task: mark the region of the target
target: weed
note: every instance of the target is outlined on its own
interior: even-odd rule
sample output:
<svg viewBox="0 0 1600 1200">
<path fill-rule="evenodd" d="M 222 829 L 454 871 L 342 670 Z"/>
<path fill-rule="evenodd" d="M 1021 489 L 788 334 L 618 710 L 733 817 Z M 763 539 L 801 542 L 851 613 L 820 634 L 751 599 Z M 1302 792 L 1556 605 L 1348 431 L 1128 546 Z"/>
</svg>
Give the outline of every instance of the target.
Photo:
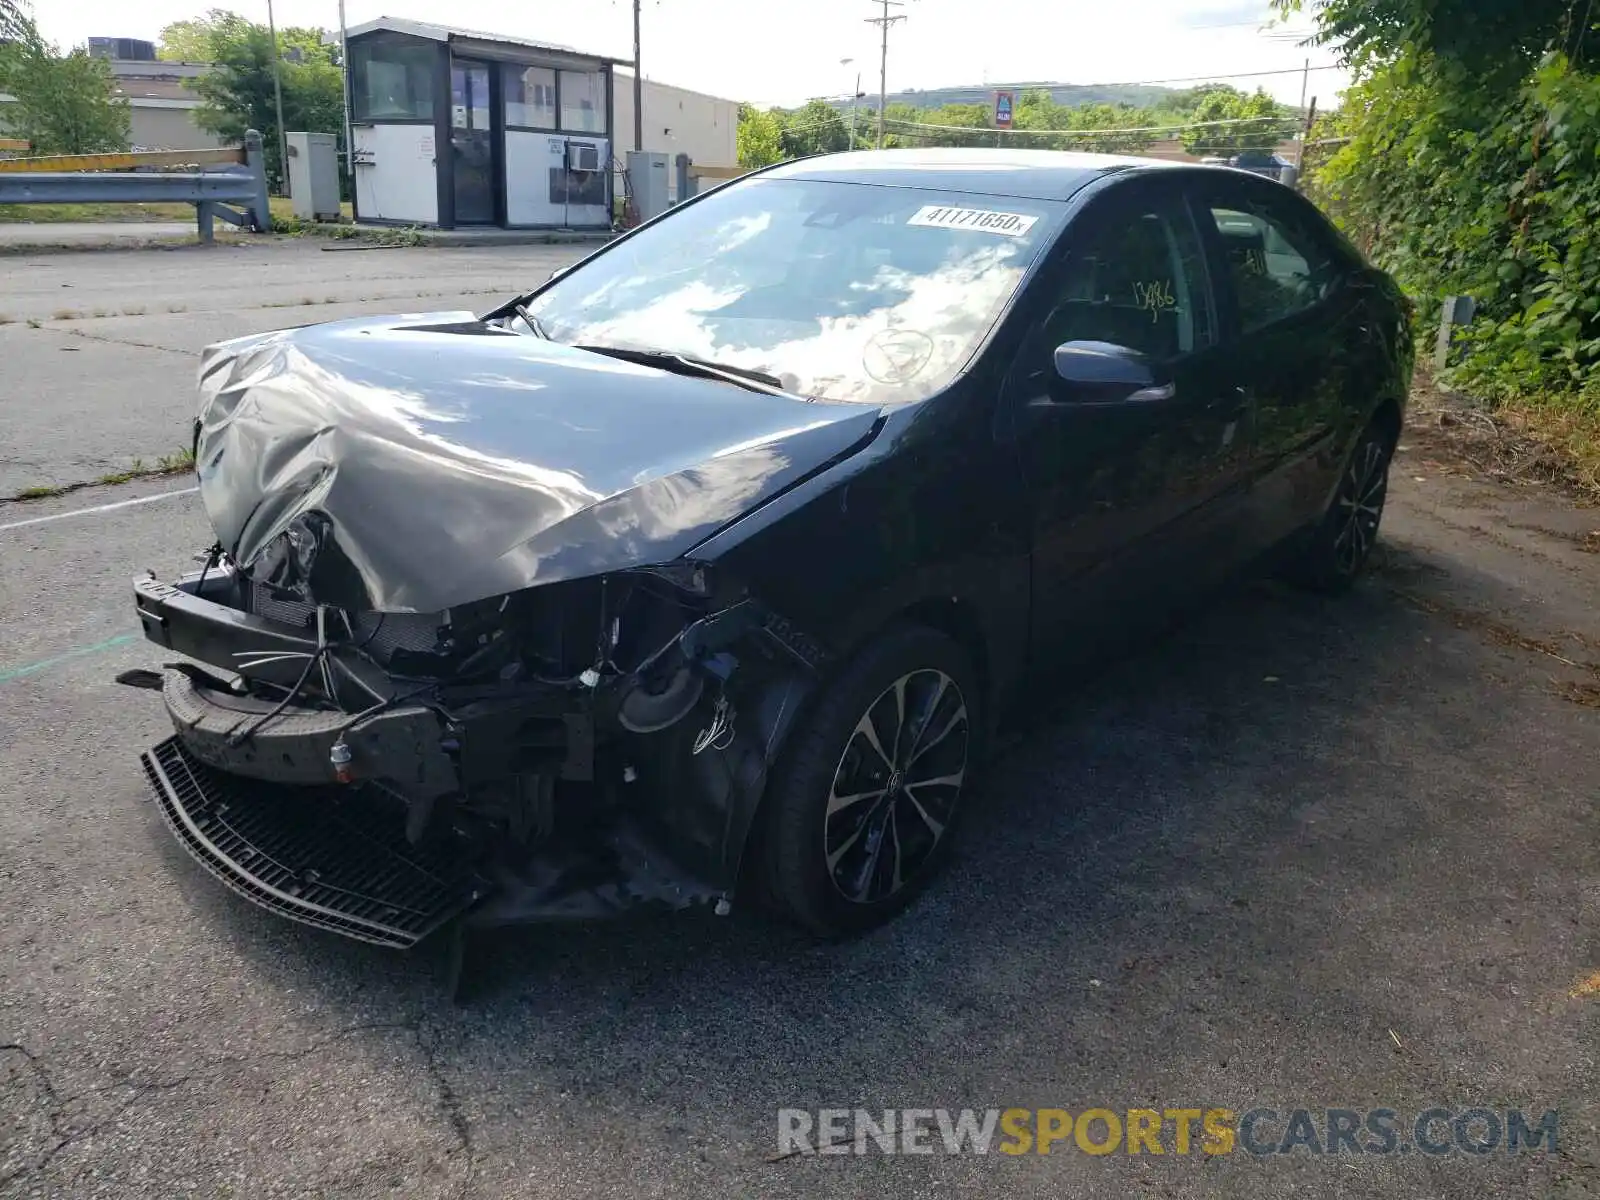
<svg viewBox="0 0 1600 1200">
<path fill-rule="evenodd" d="M 70 309 L 57 309 L 51 315 L 51 319 L 61 321 L 66 321 L 82 319 L 84 315 L 82 312 Z"/>
<path fill-rule="evenodd" d="M 187 448 L 181 448 L 176 452 L 169 455 L 161 456 L 157 461 L 157 466 L 154 473 L 170 474 L 193 469 L 195 462 L 193 451 Z"/>
<path fill-rule="evenodd" d="M 26 323 L 29 328 L 38 329 L 42 327 L 42 322 L 36 318 L 28 318 Z"/>
<path fill-rule="evenodd" d="M 153 465 L 135 457 L 126 469 L 107 473 L 94 479 L 63 485 L 36 485 L 24 489 L 12 496 L 0 498 L 11 501 L 30 501 L 66 494 L 86 487 L 117 485 L 138 479 L 168 476 L 192 470 L 195 462 L 192 450 L 181 448 L 172 453 L 158 457 Z"/>
</svg>

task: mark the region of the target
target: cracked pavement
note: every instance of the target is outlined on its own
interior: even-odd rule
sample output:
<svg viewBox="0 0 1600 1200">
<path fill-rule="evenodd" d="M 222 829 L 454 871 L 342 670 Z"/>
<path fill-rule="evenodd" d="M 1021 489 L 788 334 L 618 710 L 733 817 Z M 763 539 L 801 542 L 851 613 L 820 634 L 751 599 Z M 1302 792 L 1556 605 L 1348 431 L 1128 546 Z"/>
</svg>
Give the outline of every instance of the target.
<svg viewBox="0 0 1600 1200">
<path fill-rule="evenodd" d="M 161 660 L 134 632 L 128 579 L 144 568 L 177 572 L 208 537 L 192 494 L 0 531 L 0 1076 L 0 1196 L 674 1197 L 1197 1196 L 1276 1200 L 1286 1196 L 1589 1197 L 1600 1191 L 1600 995 L 1577 986 L 1599 971 L 1600 596 L 1599 510 L 1478 478 L 1416 429 L 1399 459 L 1378 571 L 1349 597 L 1329 602 L 1258 582 L 1231 590 L 1179 628 L 1037 702 L 1003 747 L 951 871 L 899 922 L 851 943 L 819 945 L 746 912 L 522 931 L 477 946 L 475 999 L 459 1008 L 443 995 L 443 954 L 396 955 L 288 924 L 237 899 L 187 859 L 148 802 L 136 754 L 166 734 L 158 700 L 112 684 L 114 673 Z M 1560 1152 L 1513 1157 L 1113 1156 L 797 1157 L 773 1163 L 778 1107 L 1025 1106 L 1516 1107 L 1560 1110 Z M 456 252 L 431 249 L 332 255 L 351 294 L 436 287 Z M 123 402 L 163 444 L 186 416 L 192 359 L 172 349 L 160 379 Z M 178 490 L 185 480 L 152 480 L 0 508 L 0 525 Z M 519 270 L 499 252 L 447 281 L 467 292 Z M 205 332 L 157 321 L 115 335 L 178 348 Z M 131 287 L 127 256 L 105 255 L 104 294 Z M 51 458 L 32 421 L 5 452 Z M 287 324 L 329 315 L 321 304 L 249 316 Z"/>
</svg>

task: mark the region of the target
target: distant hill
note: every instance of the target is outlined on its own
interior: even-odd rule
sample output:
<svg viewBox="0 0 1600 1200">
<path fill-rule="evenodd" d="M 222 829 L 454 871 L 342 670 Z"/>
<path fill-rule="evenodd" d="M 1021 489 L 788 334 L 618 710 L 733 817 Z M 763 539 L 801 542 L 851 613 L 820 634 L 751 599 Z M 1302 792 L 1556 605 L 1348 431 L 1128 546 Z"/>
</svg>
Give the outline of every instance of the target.
<svg viewBox="0 0 1600 1200">
<path fill-rule="evenodd" d="M 1034 90 L 1048 90 L 1054 102 L 1068 107 L 1103 103 L 1150 107 L 1173 95 L 1176 89 L 1147 85 L 1114 85 L 1102 86 L 1059 83 L 1030 82 L 1026 83 L 998 83 L 891 92 L 887 97 L 888 104 L 906 104 L 922 109 L 938 108 L 948 104 L 990 104 L 996 91 L 1006 90 L 1018 93 Z M 877 96 L 869 90 L 861 104 L 875 108 Z M 834 102 L 835 107 L 846 110 L 850 107 L 848 100 Z"/>
</svg>

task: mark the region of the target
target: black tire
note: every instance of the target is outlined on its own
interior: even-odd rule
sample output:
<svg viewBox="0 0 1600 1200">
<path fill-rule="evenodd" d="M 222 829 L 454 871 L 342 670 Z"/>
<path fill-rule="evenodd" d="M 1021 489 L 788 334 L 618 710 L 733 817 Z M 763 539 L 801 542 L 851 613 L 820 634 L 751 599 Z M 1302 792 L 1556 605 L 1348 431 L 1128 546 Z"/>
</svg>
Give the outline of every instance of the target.
<svg viewBox="0 0 1600 1200">
<path fill-rule="evenodd" d="M 1388 474 L 1396 443 L 1395 435 L 1385 423 L 1375 421 L 1366 428 L 1341 471 L 1333 499 L 1323 517 L 1306 533 L 1287 570 L 1288 578 L 1302 588 L 1335 595 L 1348 589 L 1365 570 L 1378 535 L 1387 492 Z"/>
<path fill-rule="evenodd" d="M 822 937 L 859 932 L 887 921 L 913 900 L 946 859 L 964 799 L 972 792 L 982 751 L 982 714 L 977 679 L 963 650 L 948 637 L 922 626 L 897 625 L 866 647 L 828 686 L 798 729 L 769 785 L 759 866 L 763 891 L 780 913 Z M 892 739 L 887 758 L 876 755 L 866 726 L 880 742 Z"/>
</svg>

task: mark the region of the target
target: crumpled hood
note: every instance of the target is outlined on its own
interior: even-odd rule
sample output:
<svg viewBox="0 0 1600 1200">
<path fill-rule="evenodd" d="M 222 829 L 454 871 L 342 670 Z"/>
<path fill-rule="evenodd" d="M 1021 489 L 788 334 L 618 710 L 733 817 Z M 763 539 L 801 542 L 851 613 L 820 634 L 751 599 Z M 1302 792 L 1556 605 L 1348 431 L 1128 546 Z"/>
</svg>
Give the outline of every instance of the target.
<svg viewBox="0 0 1600 1200">
<path fill-rule="evenodd" d="M 675 375 L 487 325 L 460 311 L 330 323 L 221 342 L 203 352 L 195 444 L 200 496 L 222 546 L 248 573 L 320 602 L 352 610 L 431 612 L 539 584 L 677 558 L 721 527 L 869 439 L 880 417 L 877 408 L 790 400 L 714 381 Z"/>
</svg>

